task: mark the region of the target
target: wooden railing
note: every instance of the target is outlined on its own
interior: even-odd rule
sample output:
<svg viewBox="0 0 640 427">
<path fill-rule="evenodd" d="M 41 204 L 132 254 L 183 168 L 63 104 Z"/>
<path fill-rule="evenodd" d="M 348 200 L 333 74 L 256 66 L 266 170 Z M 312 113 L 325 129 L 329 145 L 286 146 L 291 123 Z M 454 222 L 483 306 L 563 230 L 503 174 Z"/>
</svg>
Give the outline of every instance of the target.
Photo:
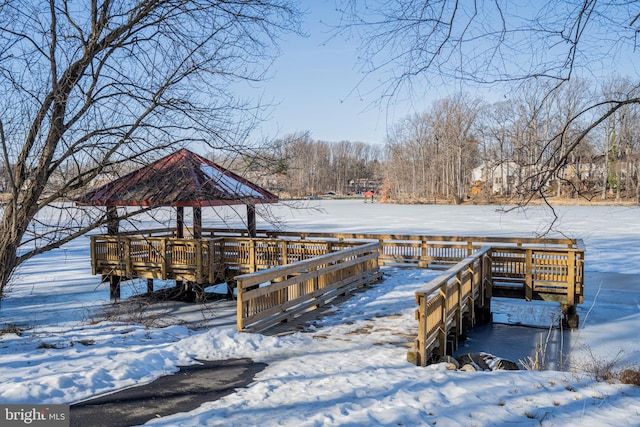
<svg viewBox="0 0 640 427">
<path fill-rule="evenodd" d="M 584 246 L 580 240 L 567 239 L 398 235 L 338 233 L 261 231 L 262 237 L 253 239 L 241 236 L 240 230 L 203 229 L 203 239 L 179 239 L 168 236 L 167 230 L 149 230 L 112 236 L 91 236 L 92 263 L 94 274 L 112 274 L 124 277 L 141 277 L 163 279 L 179 279 L 205 284 L 216 280 L 293 263 L 374 241 L 380 244 L 379 265 L 405 263 L 426 267 L 449 267 L 487 246 L 492 246 L 494 293 L 499 296 L 558 301 L 569 306 L 583 302 Z"/>
<path fill-rule="evenodd" d="M 392 234 L 350 233 L 335 233 L 296 231 L 289 232 L 266 230 L 258 230 L 259 235 L 272 238 L 287 239 L 299 239 L 307 241 L 319 240 L 324 242 L 332 240 L 337 241 L 379 241 L 381 248 L 379 261 L 381 265 L 390 264 L 413 264 L 423 267 L 450 267 L 466 257 L 486 246 L 513 248 L 536 248 L 542 250 L 556 248 L 560 250 L 569 249 L 584 253 L 584 248 L 581 241 L 577 239 L 557 238 L 522 238 L 500 237 L 456 236 L 406 235 Z M 206 229 L 202 231 L 210 236 L 246 236 L 246 230 Z"/>
<path fill-rule="evenodd" d="M 260 231 L 265 235 L 272 237 L 289 238 L 296 236 L 307 241 L 315 239 L 332 239 L 339 242 L 356 241 L 378 241 L 380 245 L 379 265 L 402 264 L 411 264 L 427 268 L 449 268 L 469 256 L 490 246 L 493 261 L 492 278 L 496 295 L 529 300 L 538 299 L 560 302 L 563 306 L 563 310 L 583 302 L 584 294 L 583 288 L 585 247 L 581 239 L 561 238 L 534 238 L 453 236 L 397 235 L 350 233 L 294 232 Z M 217 230 L 209 230 L 212 236 L 216 234 Z M 237 230 L 226 230 L 228 234 Z"/>
<path fill-rule="evenodd" d="M 362 245 L 362 242 L 309 241 L 301 240 L 288 240 L 272 238 L 242 238 L 227 237 L 223 238 L 214 238 L 217 251 L 220 255 L 222 262 L 233 275 L 255 272 L 318 257 L 333 252 Z"/>
<path fill-rule="evenodd" d="M 585 251 L 580 242 L 577 248 L 560 249 L 546 248 L 493 247 L 491 252 L 492 266 L 493 294 L 497 296 L 520 298 L 528 300 L 537 299 L 560 302 L 565 305 L 572 306 L 579 303 L 583 303 L 584 295 L 583 287 L 584 281 L 584 259 Z"/>
<path fill-rule="evenodd" d="M 461 261 L 441 275 L 431 281 L 422 289 L 416 292 L 418 331 L 413 348 L 408 351 L 407 359 L 418 366 L 426 366 L 431 360 L 434 355 L 444 356 L 447 352 L 447 339 L 457 340 L 467 326 L 473 326 L 476 321 L 476 315 L 484 308 L 488 307 L 491 296 L 491 247 L 486 247 Z"/>
<path fill-rule="evenodd" d="M 93 274 L 115 275 L 127 278 L 147 278 L 165 280 L 185 280 L 200 284 L 213 284 L 218 279 L 267 269 L 316 257 L 333 252 L 362 245 L 362 242 L 354 242 L 285 240 L 269 238 L 254 239 L 235 237 L 213 237 L 198 239 L 159 237 L 146 232 L 144 236 L 129 234 L 114 236 L 91 236 L 91 254 Z"/>
<path fill-rule="evenodd" d="M 289 320 L 302 313 L 322 305 L 328 301 L 355 288 L 376 281 L 381 277 L 377 260 L 379 248 L 379 243 L 370 243 L 351 248 L 259 272 L 234 277 L 237 284 L 237 328 L 241 331 L 260 331 L 283 321 Z"/>
<path fill-rule="evenodd" d="M 191 281 L 195 283 L 213 283 L 221 266 L 221 257 L 216 252 L 215 239 L 205 240 L 181 239 L 161 237 L 106 236 L 91 236 L 91 246 L 92 274 L 113 275 L 128 278 L 145 278 L 166 280 L 175 279 Z"/>
</svg>

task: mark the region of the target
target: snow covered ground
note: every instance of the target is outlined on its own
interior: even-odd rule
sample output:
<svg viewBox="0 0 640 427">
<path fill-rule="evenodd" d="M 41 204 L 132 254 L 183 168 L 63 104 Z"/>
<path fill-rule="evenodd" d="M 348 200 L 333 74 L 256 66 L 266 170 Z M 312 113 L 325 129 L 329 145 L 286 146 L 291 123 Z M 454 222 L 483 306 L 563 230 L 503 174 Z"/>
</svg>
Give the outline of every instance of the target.
<svg viewBox="0 0 640 427">
<path fill-rule="evenodd" d="M 442 364 L 419 369 L 406 361 L 406 343 L 415 332 L 413 292 L 438 274 L 428 270 L 384 268 L 386 279 L 368 291 L 360 293 L 303 332 L 279 337 L 236 333 L 232 322 L 203 329 L 190 329 L 182 325 L 164 326 L 162 317 L 150 326 L 137 323 L 133 314 L 127 322 L 105 321 L 99 310 L 109 302 L 108 287 L 90 274 L 88 239 L 80 238 L 59 250 L 36 257 L 18 272 L 10 294 L 0 308 L 0 327 L 14 324 L 26 330 L 19 334 L 7 332 L 0 336 L 0 403 L 71 403 L 150 381 L 200 359 L 214 360 L 245 357 L 270 364 L 250 386 L 188 413 L 152 420 L 151 425 L 299 426 L 414 425 L 462 426 L 540 425 L 551 426 L 640 426 L 640 388 L 592 378 L 593 365 L 613 363 L 615 369 L 640 368 L 640 344 L 636 334 L 640 323 L 640 210 L 626 207 L 557 207 L 558 220 L 551 225 L 549 210 L 535 207 L 503 214 L 490 206 L 399 206 L 335 200 L 314 202 L 314 209 L 298 210 L 274 206 L 271 213 L 285 222 L 287 229 L 307 230 L 456 235 L 534 236 L 551 228 L 550 235 L 583 238 L 587 247 L 585 304 L 578 308 L 582 326 L 577 331 L 555 331 L 549 345 L 555 371 L 448 372 Z M 526 359 L 541 335 L 546 336 L 547 330 L 495 324 L 473 333 L 461 351 L 486 351 L 499 356 Z M 497 321 L 549 324 L 559 312 L 555 304 L 495 301 L 493 307 Z M 211 325 L 229 311 L 229 306 L 210 304 L 191 313 L 192 324 Z M 205 208 L 205 226 L 217 226 L 226 213 L 209 214 Z M 144 290 L 145 283 L 123 285 L 123 296 Z"/>
</svg>

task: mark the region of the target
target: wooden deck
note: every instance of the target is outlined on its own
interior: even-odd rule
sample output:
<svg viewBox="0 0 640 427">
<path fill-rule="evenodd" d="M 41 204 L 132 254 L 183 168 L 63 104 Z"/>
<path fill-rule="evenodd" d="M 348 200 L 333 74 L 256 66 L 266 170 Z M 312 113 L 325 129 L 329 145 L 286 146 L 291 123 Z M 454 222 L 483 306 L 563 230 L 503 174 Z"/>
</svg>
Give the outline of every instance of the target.
<svg viewBox="0 0 640 427">
<path fill-rule="evenodd" d="M 408 358 L 421 366 L 437 356 L 447 354 L 447 340 L 460 336 L 466 327 L 489 315 L 491 296 L 560 302 L 568 326 L 577 328 L 576 304 L 583 303 L 584 247 L 581 240 L 490 237 L 438 236 L 259 231 L 259 237 L 250 238 L 241 230 L 203 229 L 201 239 L 179 238 L 165 230 L 152 230 L 91 237 L 92 272 L 112 281 L 112 292 L 120 279 L 147 278 L 153 290 L 152 280 L 157 279 L 183 282 L 201 294 L 207 286 L 222 282 L 230 283 L 237 288 L 238 313 L 237 326 L 239 330 L 261 330 L 326 302 L 336 296 L 379 279 L 379 266 L 399 263 L 447 270 L 416 294 L 418 329 L 418 339 Z"/>
</svg>

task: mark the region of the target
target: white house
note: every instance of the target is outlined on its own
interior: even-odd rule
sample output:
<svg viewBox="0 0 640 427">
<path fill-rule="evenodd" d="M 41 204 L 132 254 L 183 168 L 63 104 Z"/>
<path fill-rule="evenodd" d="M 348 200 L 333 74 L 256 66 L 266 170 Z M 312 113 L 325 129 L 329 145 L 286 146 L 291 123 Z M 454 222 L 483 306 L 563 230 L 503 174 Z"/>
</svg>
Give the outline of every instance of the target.
<svg viewBox="0 0 640 427">
<path fill-rule="evenodd" d="M 514 189 L 521 171 L 521 166 L 512 161 L 504 161 L 502 162 L 485 162 L 472 170 L 472 180 L 476 188 L 490 188 L 491 194 L 509 195 Z"/>
</svg>

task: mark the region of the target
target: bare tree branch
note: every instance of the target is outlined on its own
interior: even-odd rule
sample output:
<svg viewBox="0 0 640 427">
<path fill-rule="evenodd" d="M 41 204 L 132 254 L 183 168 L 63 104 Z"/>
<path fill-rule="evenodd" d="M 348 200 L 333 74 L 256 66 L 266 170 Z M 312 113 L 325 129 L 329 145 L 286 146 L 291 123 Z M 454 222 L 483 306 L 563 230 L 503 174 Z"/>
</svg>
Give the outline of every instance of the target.
<svg viewBox="0 0 640 427">
<path fill-rule="evenodd" d="M 218 149 L 242 150 L 247 141 L 237 139 L 259 120 L 256 112 L 261 109 L 238 99 L 232 91 L 234 82 L 262 80 L 277 50 L 278 36 L 286 32 L 299 33 L 299 12 L 291 0 L 137 0 L 132 2 L 92 1 L 89 6 L 66 0 L 33 1 L 14 0 L 0 2 L 0 123 L 3 165 L 9 173 L 10 190 L 0 224 L 0 296 L 16 266 L 35 255 L 59 246 L 104 223 L 105 217 L 87 209 L 84 217 L 48 220 L 38 215 L 45 206 L 65 203 L 103 173 L 117 173 L 126 165 L 158 158 L 171 148 L 192 144 Z"/>
</svg>

